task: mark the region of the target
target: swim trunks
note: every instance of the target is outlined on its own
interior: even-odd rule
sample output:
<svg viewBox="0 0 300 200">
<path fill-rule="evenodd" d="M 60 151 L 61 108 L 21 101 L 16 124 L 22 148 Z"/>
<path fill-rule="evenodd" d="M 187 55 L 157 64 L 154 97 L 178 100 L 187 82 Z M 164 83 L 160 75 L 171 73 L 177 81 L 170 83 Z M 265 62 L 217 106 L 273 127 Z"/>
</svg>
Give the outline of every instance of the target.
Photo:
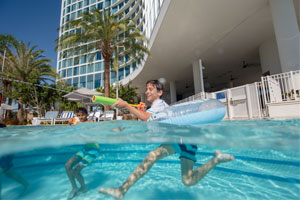
<svg viewBox="0 0 300 200">
<path fill-rule="evenodd" d="M 86 144 L 82 150 L 76 153 L 76 157 L 80 159 L 80 163 L 86 166 L 94 161 L 99 155 L 99 144 Z"/>
<path fill-rule="evenodd" d="M 178 157 L 180 158 L 182 157 L 190 160 L 194 160 L 192 161 L 196 162 L 196 158 L 197 146 L 192 144 L 172 144 L 173 147 L 176 153 L 177 153 L 181 156 Z"/>
<path fill-rule="evenodd" d="M 1 157 L 0 158 L 0 168 L 2 168 L 4 172 L 5 172 L 12 168 L 13 164 L 12 161 L 14 156 L 12 155 L 6 155 Z"/>
</svg>

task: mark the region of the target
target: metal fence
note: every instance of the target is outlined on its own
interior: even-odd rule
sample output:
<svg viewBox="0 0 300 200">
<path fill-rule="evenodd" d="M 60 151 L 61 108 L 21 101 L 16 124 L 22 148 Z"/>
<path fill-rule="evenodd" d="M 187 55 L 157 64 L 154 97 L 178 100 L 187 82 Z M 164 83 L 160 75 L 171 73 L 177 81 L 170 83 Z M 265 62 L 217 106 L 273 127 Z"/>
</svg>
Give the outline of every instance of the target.
<svg viewBox="0 0 300 200">
<path fill-rule="evenodd" d="M 245 119 L 262 118 L 269 117 L 268 105 L 274 103 L 291 102 L 295 101 L 300 100 L 300 94 L 299 96 L 300 86 L 300 70 L 295 71 L 263 77 L 261 78 L 261 82 L 258 82 L 211 93 L 207 93 L 203 92 L 189 97 L 177 102 L 175 104 L 191 101 L 202 99 L 212 98 L 217 99 L 225 104 L 227 111 L 224 119 Z"/>
<path fill-rule="evenodd" d="M 298 71 L 293 71 L 274 75 L 263 77 L 261 79 L 262 85 L 262 89 L 265 91 L 263 96 L 266 103 L 266 104 L 273 103 L 278 103 L 282 102 L 300 100 L 300 94 L 299 96 L 300 86 L 300 70 L 296 70 Z"/>
</svg>

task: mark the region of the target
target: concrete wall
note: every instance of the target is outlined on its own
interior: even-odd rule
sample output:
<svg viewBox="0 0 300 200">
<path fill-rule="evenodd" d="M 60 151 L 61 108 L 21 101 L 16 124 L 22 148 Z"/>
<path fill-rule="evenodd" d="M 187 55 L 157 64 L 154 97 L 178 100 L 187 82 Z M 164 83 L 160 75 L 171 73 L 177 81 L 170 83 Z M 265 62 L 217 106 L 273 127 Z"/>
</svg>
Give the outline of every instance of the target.
<svg viewBox="0 0 300 200">
<path fill-rule="evenodd" d="M 259 48 L 259 52 L 261 63 L 262 72 L 263 74 L 268 71 L 270 71 L 270 75 L 282 73 L 278 50 L 277 44 L 275 38 L 271 38 L 263 43 Z"/>
</svg>

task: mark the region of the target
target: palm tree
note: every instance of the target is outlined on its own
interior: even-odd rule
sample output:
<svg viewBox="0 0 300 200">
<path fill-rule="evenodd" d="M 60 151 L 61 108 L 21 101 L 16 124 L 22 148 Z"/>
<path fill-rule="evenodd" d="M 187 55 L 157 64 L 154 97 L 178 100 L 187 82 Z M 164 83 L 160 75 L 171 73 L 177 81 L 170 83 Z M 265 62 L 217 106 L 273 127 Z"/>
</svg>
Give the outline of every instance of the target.
<svg viewBox="0 0 300 200">
<path fill-rule="evenodd" d="M 8 105 L 10 105 L 12 104 L 12 100 L 11 95 L 12 85 L 11 81 L 7 80 L 3 73 L 2 72 L 5 71 L 10 70 L 7 64 L 6 55 L 7 49 L 9 49 L 12 45 L 17 43 L 17 39 L 11 35 L 7 34 L 0 34 L 0 62 L 2 65 L 1 73 L 1 77 L 3 86 L 3 90 L 2 91 L 3 95 L 2 102 L 6 103 L 7 98 L 8 100 Z M 10 120 L 11 111 L 9 109 L 6 113 L 6 119 Z"/>
<path fill-rule="evenodd" d="M 53 78 L 57 77 L 57 73 L 56 73 L 54 68 L 49 64 L 53 60 L 45 58 L 43 54 L 45 50 L 37 49 L 37 45 L 30 47 L 30 42 L 26 45 L 23 41 L 18 41 L 12 45 L 12 47 L 8 49 L 6 54 L 7 70 L 4 71 L 3 74 L 5 76 L 9 79 L 14 81 L 17 86 L 16 88 L 17 90 L 15 94 L 18 100 L 18 110 L 17 117 L 19 122 L 23 123 L 24 120 L 23 115 L 23 99 L 26 99 L 26 92 L 28 88 L 24 84 L 25 82 L 29 83 L 38 84 L 48 81 L 54 81 Z"/>
<path fill-rule="evenodd" d="M 96 50 L 92 58 L 96 55 L 97 52 L 101 51 L 104 62 L 104 96 L 109 97 L 110 93 L 110 70 L 111 62 L 118 66 L 118 56 L 127 56 L 131 62 L 144 58 L 145 53 L 150 55 L 149 51 L 145 46 L 147 40 L 141 33 L 132 20 L 128 19 L 121 19 L 121 15 L 112 15 L 109 10 L 100 11 L 96 9 L 89 12 L 83 13 L 79 19 L 71 21 L 65 24 L 75 30 L 74 32 L 62 35 L 56 40 L 57 44 L 57 50 L 61 51 L 64 50 L 64 54 L 72 53 L 84 50 L 84 52 L 89 52 L 94 49 Z M 87 45 L 78 45 L 83 43 L 90 43 Z M 112 58 L 114 55 L 114 62 L 112 62 Z"/>
</svg>

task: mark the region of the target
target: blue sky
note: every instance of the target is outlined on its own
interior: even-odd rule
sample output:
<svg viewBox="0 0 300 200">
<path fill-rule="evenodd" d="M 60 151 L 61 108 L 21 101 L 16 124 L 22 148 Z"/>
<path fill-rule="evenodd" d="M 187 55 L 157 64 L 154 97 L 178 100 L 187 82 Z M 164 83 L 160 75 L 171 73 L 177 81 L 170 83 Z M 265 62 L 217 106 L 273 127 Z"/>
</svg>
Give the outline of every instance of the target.
<svg viewBox="0 0 300 200">
<path fill-rule="evenodd" d="M 56 61 L 57 55 L 54 49 L 55 46 L 54 41 L 58 36 L 57 30 L 59 26 L 60 18 L 61 0 L 0 0 L 0 34 L 10 34 L 14 36 L 19 40 L 21 40 L 26 43 L 30 42 L 31 45 L 38 45 L 38 48 L 46 50 L 45 56 L 53 60 L 52 66 L 56 68 Z"/>
</svg>

